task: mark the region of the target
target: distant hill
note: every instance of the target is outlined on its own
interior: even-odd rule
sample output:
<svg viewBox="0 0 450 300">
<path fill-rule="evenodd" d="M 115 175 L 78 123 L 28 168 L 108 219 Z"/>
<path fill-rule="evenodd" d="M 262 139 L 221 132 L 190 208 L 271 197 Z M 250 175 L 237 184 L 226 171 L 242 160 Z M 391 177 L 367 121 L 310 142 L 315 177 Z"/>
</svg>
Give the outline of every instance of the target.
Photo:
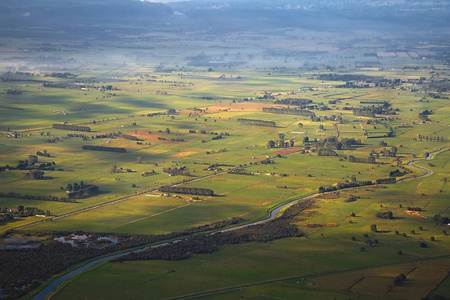
<svg viewBox="0 0 450 300">
<path fill-rule="evenodd" d="M 4 27 L 31 26 L 42 26 L 55 27 L 60 26 L 95 25 L 116 24 L 120 25 L 152 23 L 156 20 L 163 20 L 168 17 L 173 15 L 173 10 L 169 7 L 161 3 L 155 3 L 131 0 L 45 0 L 41 1 L 27 0 L 15 1 L 17 0 L 2 0 L 0 3 L 0 25 Z"/>
</svg>

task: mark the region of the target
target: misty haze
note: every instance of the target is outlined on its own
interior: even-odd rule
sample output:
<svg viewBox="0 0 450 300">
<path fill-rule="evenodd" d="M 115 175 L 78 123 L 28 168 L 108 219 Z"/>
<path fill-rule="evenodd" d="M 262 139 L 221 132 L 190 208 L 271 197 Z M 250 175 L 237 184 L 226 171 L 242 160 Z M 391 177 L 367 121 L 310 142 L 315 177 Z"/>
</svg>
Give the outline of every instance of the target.
<svg viewBox="0 0 450 300">
<path fill-rule="evenodd" d="M 398 299 L 450 300 L 450 192 L 448 183 L 450 152 L 450 1 L 387 0 L 209 0 L 167 1 L 101 0 L 1 0 L 0 5 L 0 299 Z"/>
</svg>

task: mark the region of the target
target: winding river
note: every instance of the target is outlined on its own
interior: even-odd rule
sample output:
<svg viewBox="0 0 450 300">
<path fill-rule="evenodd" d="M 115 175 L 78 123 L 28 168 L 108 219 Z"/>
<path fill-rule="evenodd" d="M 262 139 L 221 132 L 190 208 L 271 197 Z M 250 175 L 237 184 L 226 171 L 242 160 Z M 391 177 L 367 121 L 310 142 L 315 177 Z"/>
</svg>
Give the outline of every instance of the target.
<svg viewBox="0 0 450 300">
<path fill-rule="evenodd" d="M 77 275 L 82 273 L 89 269 L 93 266 L 105 261 L 129 254 L 130 252 L 143 251 L 150 248 L 155 248 L 167 245 L 169 243 L 161 243 L 150 247 L 148 246 L 142 247 L 136 250 L 115 254 L 104 257 L 91 261 L 86 264 L 60 276 L 52 281 L 31 299 L 36 300 L 42 300 L 48 298 L 54 293 L 56 288 L 61 284 Z M 293 200 L 275 208 L 270 212 L 270 216 L 265 219 L 251 223 L 230 228 L 223 230 L 219 232 L 226 232 L 246 227 L 263 223 L 275 219 L 282 210 L 296 203 L 296 202 L 312 198 L 320 194 L 321 193 L 315 193 Z M 415 165 L 414 161 L 410 161 L 407 166 L 413 167 L 425 172 L 425 174 L 418 176 L 405 178 L 398 181 L 395 183 L 400 183 L 409 180 L 423 178 L 431 175 L 432 171 Z M 450 149 L 450 147 L 446 147 L 430 153 L 423 161 L 430 160 L 436 155 Z"/>
</svg>

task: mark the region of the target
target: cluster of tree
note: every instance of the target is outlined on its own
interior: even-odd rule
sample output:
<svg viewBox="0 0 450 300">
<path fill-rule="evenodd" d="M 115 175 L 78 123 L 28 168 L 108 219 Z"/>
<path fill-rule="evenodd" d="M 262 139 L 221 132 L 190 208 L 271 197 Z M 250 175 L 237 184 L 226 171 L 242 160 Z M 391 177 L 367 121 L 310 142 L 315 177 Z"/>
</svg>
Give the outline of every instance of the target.
<svg viewBox="0 0 450 300">
<path fill-rule="evenodd" d="M 425 121 L 429 121 L 431 120 L 427 117 L 432 114 L 433 114 L 433 111 L 431 110 L 425 110 L 421 112 L 420 112 L 418 116 L 421 119 Z"/>
<path fill-rule="evenodd" d="M 141 139 L 135 136 L 126 134 L 122 134 L 122 136 L 121 134 L 122 138 L 129 140 L 136 141 L 143 141 L 143 139 Z"/>
<path fill-rule="evenodd" d="M 32 169 L 45 170 L 54 170 L 54 166 L 57 164 L 54 162 L 49 162 L 41 163 L 37 165 L 38 159 L 39 158 L 35 155 L 29 155 L 28 160 L 20 160 L 16 168 L 20 170 L 24 170 L 32 168 Z"/>
<path fill-rule="evenodd" d="M 330 81 L 364 81 L 368 83 L 378 81 L 382 79 L 382 77 L 379 77 L 355 74 L 335 74 L 329 73 L 331 74 L 321 74 L 317 76 L 318 81 L 319 80 Z"/>
<path fill-rule="evenodd" d="M 225 148 L 221 149 L 220 149 L 216 151 L 215 150 L 207 151 L 206 150 L 206 154 L 210 154 L 219 153 L 227 152 L 227 149 Z"/>
<path fill-rule="evenodd" d="M 159 188 L 159 192 L 172 193 L 189 194 L 193 195 L 212 196 L 214 195 L 214 191 L 210 189 L 201 188 L 193 187 L 187 187 L 167 186 L 163 186 Z"/>
<path fill-rule="evenodd" d="M 376 158 L 372 155 L 370 153 L 369 157 L 365 158 L 361 158 L 353 156 L 354 155 L 350 155 L 348 156 L 348 160 L 349 162 L 358 163 L 364 163 L 375 164 L 376 162 Z"/>
<path fill-rule="evenodd" d="M 146 171 L 142 172 L 141 176 L 145 177 L 148 176 L 156 174 L 155 170 L 151 170 L 153 171 Z"/>
<path fill-rule="evenodd" d="M 363 143 L 360 139 L 356 140 L 355 138 L 342 138 L 338 139 L 337 137 L 328 137 L 317 143 L 324 145 L 325 146 L 331 146 L 337 150 L 348 149 L 349 149 L 353 146 L 356 146 L 363 145 Z"/>
<path fill-rule="evenodd" d="M 353 114 L 357 116 L 374 117 L 375 117 L 375 114 L 384 115 L 396 115 L 396 111 L 389 106 L 392 106 L 388 103 L 378 106 L 373 105 L 371 106 L 367 106 L 360 108 L 353 108 Z"/>
<path fill-rule="evenodd" d="M 358 197 L 354 196 L 355 195 L 350 195 L 350 197 L 349 197 L 344 201 L 348 203 L 349 203 L 357 201 Z"/>
<path fill-rule="evenodd" d="M 175 115 L 176 113 L 176 109 L 170 108 L 168 109 L 167 110 L 167 115 Z"/>
<path fill-rule="evenodd" d="M 265 107 L 261 109 L 263 110 L 261 111 L 268 113 L 282 114 L 297 115 L 308 117 L 312 119 L 316 118 L 315 117 L 315 113 L 309 110 L 294 108 L 283 108 L 269 107 Z"/>
<path fill-rule="evenodd" d="M 267 146 L 269 149 L 272 148 L 277 148 L 292 147 L 294 146 L 294 142 L 293 140 L 285 141 L 285 134 L 281 133 L 278 134 L 279 139 L 275 141 L 274 140 L 270 140 L 267 142 Z"/>
<path fill-rule="evenodd" d="M 52 128 L 56 129 L 65 130 L 79 131 L 90 132 L 91 130 L 91 128 L 86 126 L 70 125 L 66 124 L 54 124 L 53 123 Z"/>
<path fill-rule="evenodd" d="M 340 182 L 335 185 L 336 186 L 320 186 L 319 189 L 319 193 L 323 193 L 333 191 L 350 188 L 357 187 L 372 185 L 373 185 L 373 182 L 369 180 L 365 181 L 354 181 L 350 182 L 348 181 L 344 182 Z"/>
<path fill-rule="evenodd" d="M 283 215 L 279 218 L 286 219 L 291 219 L 296 216 L 298 215 L 305 210 L 311 208 L 315 201 L 314 197 L 313 199 L 308 199 L 296 202 L 296 203 L 290 206 L 285 210 L 284 209 Z"/>
<path fill-rule="evenodd" d="M 115 147 L 98 146 L 90 145 L 83 145 L 82 148 L 84 150 L 100 151 L 111 152 L 121 153 L 125 153 L 127 152 L 125 148 Z"/>
<path fill-rule="evenodd" d="M 398 286 L 402 285 L 402 283 L 406 280 L 406 276 L 402 273 L 403 274 L 400 274 L 394 278 L 393 283 L 392 281 L 393 286 Z"/>
<path fill-rule="evenodd" d="M 231 135 L 227 132 L 221 132 L 220 134 L 216 132 L 208 132 L 205 130 L 201 130 L 197 131 L 193 129 L 189 129 L 189 131 L 188 132 L 192 134 L 197 134 L 195 133 L 203 134 L 220 135 L 227 136 Z"/>
<path fill-rule="evenodd" d="M 376 183 L 379 184 L 391 184 L 396 182 L 396 178 L 395 177 L 391 177 L 389 178 L 384 178 L 376 179 Z"/>
<path fill-rule="evenodd" d="M 66 134 L 65 139 L 76 138 L 82 138 L 84 140 L 88 140 L 90 137 L 84 134 L 68 133 L 70 134 Z"/>
<path fill-rule="evenodd" d="M 406 174 L 407 172 L 405 171 L 403 172 L 397 169 L 395 170 L 390 172 L 389 175 L 391 177 L 400 177 Z"/>
<path fill-rule="evenodd" d="M 443 226 L 450 224 L 450 220 L 449 217 L 443 216 L 439 214 L 434 216 L 434 220 L 436 221 L 438 225 Z"/>
<path fill-rule="evenodd" d="M 9 213 L 1 213 L 0 211 L 0 223 L 6 223 L 10 221 L 14 220 L 14 218 L 15 218 L 13 214 Z"/>
<path fill-rule="evenodd" d="M 397 147 L 394 146 L 389 149 L 383 148 L 380 153 L 383 155 L 381 156 L 390 157 L 396 157 L 397 155 L 397 151 L 398 151 Z"/>
<path fill-rule="evenodd" d="M 376 215 L 377 218 L 384 219 L 394 219 L 394 216 L 392 211 L 388 211 L 384 212 L 378 212 Z"/>
<path fill-rule="evenodd" d="M 319 146 L 317 149 L 317 152 L 318 156 L 337 156 L 338 154 L 332 149 L 328 147 Z"/>
<path fill-rule="evenodd" d="M 274 160 L 270 159 L 271 158 L 267 158 L 265 159 L 264 159 L 260 161 L 254 163 L 255 165 L 262 164 L 264 165 L 269 164 L 273 164 L 275 163 Z"/>
<path fill-rule="evenodd" d="M 44 211 L 38 208 L 34 207 L 24 207 L 23 205 L 19 205 L 16 209 L 9 208 L 5 207 L 6 208 L 0 208 L 0 220 L 1 222 L 1 218 L 4 217 L 6 221 L 11 220 L 15 218 L 20 218 L 39 215 L 43 215 L 48 216 L 50 215 L 50 211 Z"/>
<path fill-rule="evenodd" d="M 319 156 L 336 156 L 337 154 L 334 150 L 341 150 L 345 148 L 350 148 L 355 145 L 362 145 L 361 140 L 357 140 L 353 138 L 345 138 L 339 139 L 333 136 L 334 137 L 328 137 L 324 139 L 319 141 L 315 140 L 314 142 L 310 142 L 308 137 L 305 137 L 303 140 L 304 143 L 314 143 L 317 147 L 316 151 Z"/>
<path fill-rule="evenodd" d="M 246 175 L 254 175 L 254 173 L 243 168 L 232 168 L 228 170 L 227 173 L 231 174 Z"/>
<path fill-rule="evenodd" d="M 111 139 L 122 137 L 126 139 L 138 141 L 142 141 L 143 140 L 130 135 L 123 134 L 119 131 L 120 132 L 114 132 L 105 134 L 101 134 L 89 136 L 84 134 L 80 134 L 72 133 L 66 135 L 65 138 L 73 138 L 73 137 L 77 138 L 81 138 L 84 140 L 88 140 L 89 138 L 94 139 L 102 139 L 106 138 Z"/>
<path fill-rule="evenodd" d="M 4 251 L 0 257 L 0 278 L 2 278 L 0 285 L 3 294 L 10 298 L 18 298 L 22 297 L 46 280 L 55 274 L 59 273 L 73 265 L 98 256 L 165 240 L 221 228 L 244 221 L 243 219 L 235 218 L 225 220 L 211 223 L 177 232 L 161 235 L 124 234 L 120 233 L 114 233 L 118 238 L 118 243 L 105 247 L 73 247 L 69 245 L 54 241 L 53 238 L 70 235 L 72 232 L 28 231 L 20 231 L 19 234 L 30 236 L 51 237 L 35 249 L 23 249 Z M 93 234 L 86 232 L 77 232 L 77 234 L 83 234 L 97 236 L 108 236 L 112 233 L 97 233 Z"/>
<path fill-rule="evenodd" d="M 269 121 L 250 119 L 238 118 L 237 121 L 238 122 L 242 124 L 252 125 L 255 126 L 263 126 L 272 127 L 276 127 L 276 123 L 273 121 Z"/>
<path fill-rule="evenodd" d="M 233 165 L 224 164 L 214 163 L 216 164 L 212 164 L 207 168 L 206 169 L 206 170 L 211 171 L 222 171 L 222 168 L 219 167 L 223 166 L 234 167 Z"/>
<path fill-rule="evenodd" d="M 85 184 L 81 185 L 75 185 L 75 183 L 72 189 L 73 190 L 68 190 L 67 192 L 69 199 L 73 199 L 83 197 L 90 196 L 98 193 L 99 191 L 99 187 L 94 185 L 89 185 Z"/>
<path fill-rule="evenodd" d="M 288 219 L 277 219 L 272 221 L 227 232 L 220 232 L 213 235 L 198 235 L 175 243 L 171 243 L 163 247 L 152 248 L 141 252 L 133 252 L 127 255 L 114 259 L 114 262 L 141 260 L 181 260 L 189 258 L 193 254 L 209 254 L 217 251 L 220 246 L 252 242 L 268 242 L 274 240 L 283 238 L 304 236 L 295 225 L 289 223 Z"/>
<path fill-rule="evenodd" d="M 60 139 L 59 137 L 58 137 L 54 137 L 56 138 L 49 139 L 51 138 L 44 140 L 44 143 L 56 143 L 61 140 Z"/>
<path fill-rule="evenodd" d="M 24 174 L 24 179 L 34 179 L 38 180 L 39 179 L 43 179 L 44 177 L 44 171 L 35 169 L 31 169 L 33 170 L 30 170 Z"/>
<path fill-rule="evenodd" d="M 63 78 L 74 78 L 78 76 L 78 75 L 72 73 L 66 72 L 62 73 L 56 72 L 52 72 L 54 73 L 46 74 L 45 77 Z"/>
<path fill-rule="evenodd" d="M 434 137 L 432 136 L 428 137 L 430 136 L 425 136 L 418 134 L 418 138 L 416 138 L 413 138 L 414 141 L 418 141 L 416 140 L 419 139 L 421 141 L 423 141 L 425 139 L 426 141 L 430 141 L 445 142 L 446 140 L 443 136 L 439 137 L 440 136 Z"/>
<path fill-rule="evenodd" d="M 165 115 L 165 114 L 161 112 L 158 112 L 154 113 L 149 113 L 145 116 L 149 117 L 158 116 Z"/>
<path fill-rule="evenodd" d="M 217 135 L 219 136 L 215 136 L 210 139 L 212 140 L 218 140 L 223 138 L 223 136 L 221 135 Z"/>
<path fill-rule="evenodd" d="M 196 227 L 188 228 L 178 233 L 181 235 L 189 235 L 194 233 L 203 232 L 214 230 L 241 223 L 245 221 L 247 221 L 246 220 L 242 218 L 232 217 L 233 218 L 229 218 L 226 220 L 218 221 L 202 225 Z"/>
<path fill-rule="evenodd" d="M 285 98 L 287 99 L 282 99 L 275 101 L 275 104 L 293 105 L 295 106 L 306 107 L 307 104 L 309 104 L 313 103 L 313 101 L 309 99 L 299 98 Z"/>
<path fill-rule="evenodd" d="M 423 210 L 419 207 L 407 207 L 407 210 L 410 211 L 418 211 L 419 212 Z"/>
<path fill-rule="evenodd" d="M 168 173 L 171 176 L 175 176 L 179 175 L 184 176 L 190 176 L 190 172 L 187 170 L 185 166 L 181 167 L 173 167 L 175 168 L 167 167 L 169 168 L 164 167 L 163 170 L 164 173 Z"/>
<path fill-rule="evenodd" d="M 8 89 L 6 93 L 10 95 L 19 95 L 23 94 L 23 91 L 18 89 Z"/>
<path fill-rule="evenodd" d="M 14 192 L 10 192 L 6 193 L 0 192 L 0 198 L 9 198 L 20 199 L 33 200 L 46 201 L 65 202 L 69 202 L 74 203 L 75 201 L 68 199 L 64 197 L 60 197 L 49 195 L 25 195 L 18 193 Z"/>
<path fill-rule="evenodd" d="M 44 152 L 38 151 L 36 153 L 37 156 L 49 157 L 51 156 L 45 148 L 43 151 Z"/>
<path fill-rule="evenodd" d="M 64 82 L 44 82 L 43 85 L 44 87 L 51 88 L 71 89 L 78 89 L 85 88 L 85 86 L 72 83 Z"/>
</svg>

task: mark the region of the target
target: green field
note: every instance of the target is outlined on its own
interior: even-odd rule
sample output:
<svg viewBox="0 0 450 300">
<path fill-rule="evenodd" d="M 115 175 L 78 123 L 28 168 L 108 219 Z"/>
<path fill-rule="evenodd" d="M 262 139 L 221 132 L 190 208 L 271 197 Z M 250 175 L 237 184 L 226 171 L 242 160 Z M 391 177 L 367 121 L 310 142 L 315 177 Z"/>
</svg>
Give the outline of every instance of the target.
<svg viewBox="0 0 450 300">
<path fill-rule="evenodd" d="M 42 210 L 46 215 L 19 216 L 0 222 L 0 247 L 11 245 L 7 238 L 13 229 L 41 232 L 84 232 L 90 234 L 166 234 L 233 218 L 243 218 L 247 224 L 268 218 L 273 209 L 283 204 L 318 192 L 320 188 L 393 177 L 404 182 L 345 188 L 318 195 L 313 205 L 290 220 L 305 234 L 300 237 L 222 246 L 212 254 L 196 254 L 182 261 L 127 261 L 120 263 L 103 262 L 64 283 L 50 299 L 160 299 L 193 295 L 201 299 L 275 298 L 292 299 L 344 299 L 360 297 L 364 299 L 421 299 L 428 296 L 449 294 L 449 279 L 445 277 L 449 264 L 450 242 L 448 225 L 437 223 L 436 215 L 450 217 L 448 184 L 450 152 L 449 83 L 449 66 L 437 61 L 416 61 L 418 69 L 403 69 L 403 60 L 382 62 L 390 67 L 371 68 L 348 65 L 349 70 L 332 71 L 324 65 L 334 53 L 324 54 L 316 69 L 292 67 L 265 67 L 283 60 L 265 61 L 262 55 L 243 65 L 211 69 L 190 65 L 185 54 L 196 54 L 197 48 L 166 50 L 173 60 L 161 71 L 159 58 L 146 59 L 145 63 L 132 60 L 124 62 L 109 58 L 99 63 L 94 52 L 74 52 L 69 55 L 85 63 L 71 72 L 78 74 L 77 79 L 48 77 L 48 71 L 35 69 L 27 75 L 7 71 L 5 63 L 0 66 L 0 156 L 0 205 L 2 217 L 24 206 Z M 73 202 L 33 200 L 26 196 L 68 198 L 68 185 L 82 182 L 99 187 L 99 193 L 76 198 Z M 263 108 L 272 107 L 287 109 L 296 106 L 279 102 L 288 98 L 313 100 L 306 109 L 316 117 L 263 112 Z M 320 79 L 321 74 L 382 77 L 389 83 L 379 87 L 369 80 L 367 86 L 345 87 L 347 80 Z M 159 192 L 158 187 L 165 186 L 212 189 L 214 196 Z M 358 109 L 369 109 L 375 103 L 384 103 L 391 111 L 358 116 Z M 26 173 L 44 163 L 50 164 L 42 179 L 26 179 Z M 18 163 L 45 149 L 51 156 L 39 156 L 35 166 L 20 168 Z M 64 123 L 90 127 L 90 132 L 56 129 L 51 125 Z M 84 150 L 84 145 L 125 148 L 126 153 Z M 244 124 L 238 118 L 276 122 L 275 127 Z M 401 273 L 408 273 L 404 285 L 392 287 L 392 280 Z M 270 140 L 288 142 L 289 146 L 267 147 Z M 378 218 L 377 213 L 393 212 L 393 219 Z M 432 111 L 427 120 L 418 116 L 425 110 Z M 445 149 L 427 161 L 426 154 Z M 433 85 L 436 81 L 448 89 L 439 90 Z M 439 73 L 439 78 L 430 75 L 431 67 Z M 222 47 L 213 47 L 211 51 L 223 52 Z M 169 174 L 168 167 L 180 172 Z M 373 224 L 378 228 L 376 232 L 370 231 Z M 416 81 L 421 77 L 425 77 L 423 84 Z M 349 139 L 355 144 L 345 146 Z M 21 41 L 13 40 L 17 48 Z M 333 155 L 321 155 L 324 150 Z"/>
</svg>

